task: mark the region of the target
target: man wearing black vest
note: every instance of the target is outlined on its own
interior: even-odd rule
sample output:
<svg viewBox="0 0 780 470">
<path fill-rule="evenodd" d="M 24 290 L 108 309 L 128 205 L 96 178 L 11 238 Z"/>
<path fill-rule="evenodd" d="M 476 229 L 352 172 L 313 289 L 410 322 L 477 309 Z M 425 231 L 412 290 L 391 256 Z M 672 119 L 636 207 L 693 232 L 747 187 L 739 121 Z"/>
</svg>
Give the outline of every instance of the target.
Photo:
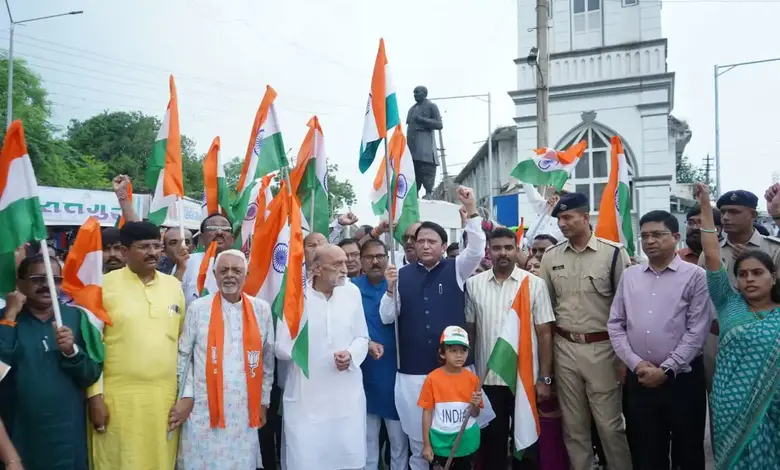
<svg viewBox="0 0 780 470">
<path fill-rule="evenodd" d="M 461 186 L 457 192 L 467 214 L 465 229 L 469 243 L 457 258 L 443 258 L 448 240 L 446 231 L 440 225 L 430 222 L 422 222 L 415 235 L 416 263 L 409 264 L 398 270 L 392 265 L 388 266 L 386 276 L 388 283 L 387 292 L 381 300 L 380 315 L 383 323 L 392 324 L 397 318 L 400 359 L 395 386 L 395 401 L 403 430 L 409 437 L 412 454 L 410 464 L 411 470 L 429 470 L 429 463 L 422 458 L 422 412 L 417 403 L 426 375 L 438 367 L 438 349 L 442 332 L 449 324 L 466 328 L 464 287 L 466 281 L 475 270 L 484 256 L 486 243 L 472 190 Z M 480 421 L 491 419 L 492 412 L 485 403 L 485 412 L 480 414 Z M 473 357 L 469 356 L 465 366 L 473 366 Z"/>
</svg>

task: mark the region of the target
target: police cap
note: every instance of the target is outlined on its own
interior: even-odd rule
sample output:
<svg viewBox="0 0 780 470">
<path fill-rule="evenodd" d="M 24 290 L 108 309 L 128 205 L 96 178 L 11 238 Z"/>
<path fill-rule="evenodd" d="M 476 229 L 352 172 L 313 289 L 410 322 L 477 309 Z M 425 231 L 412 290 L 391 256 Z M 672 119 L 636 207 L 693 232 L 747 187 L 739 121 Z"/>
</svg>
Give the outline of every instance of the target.
<svg viewBox="0 0 780 470">
<path fill-rule="evenodd" d="M 736 190 L 734 191 L 729 191 L 725 193 L 718 199 L 716 204 L 718 209 L 720 209 L 724 206 L 732 205 L 733 206 L 744 206 L 753 209 L 757 209 L 758 197 L 751 192 L 743 190 Z"/>
<path fill-rule="evenodd" d="M 569 193 L 562 195 L 553 210 L 551 214 L 552 217 L 556 217 L 561 212 L 586 208 L 589 209 L 589 200 L 587 195 L 574 192 L 576 193 Z"/>
</svg>

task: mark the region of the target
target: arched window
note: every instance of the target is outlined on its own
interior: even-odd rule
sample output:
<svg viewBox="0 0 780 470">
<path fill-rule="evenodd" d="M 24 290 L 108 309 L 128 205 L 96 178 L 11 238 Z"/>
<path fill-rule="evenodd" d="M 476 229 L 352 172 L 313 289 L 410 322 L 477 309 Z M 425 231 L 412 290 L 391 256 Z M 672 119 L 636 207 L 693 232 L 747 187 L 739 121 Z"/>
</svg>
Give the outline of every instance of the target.
<svg viewBox="0 0 780 470">
<path fill-rule="evenodd" d="M 591 205 L 591 212 L 597 213 L 599 209 L 603 192 L 607 184 L 611 167 L 611 151 L 610 138 L 616 134 L 609 129 L 595 122 L 583 122 L 564 136 L 555 148 L 561 151 L 582 140 L 586 140 L 588 145 L 585 151 L 571 176 L 570 181 L 575 186 L 575 191 L 588 195 Z M 629 168 L 630 185 L 632 197 L 632 211 L 636 209 L 636 194 L 633 189 L 634 165 L 635 160 L 629 147 L 624 140 L 624 148 Z"/>
</svg>

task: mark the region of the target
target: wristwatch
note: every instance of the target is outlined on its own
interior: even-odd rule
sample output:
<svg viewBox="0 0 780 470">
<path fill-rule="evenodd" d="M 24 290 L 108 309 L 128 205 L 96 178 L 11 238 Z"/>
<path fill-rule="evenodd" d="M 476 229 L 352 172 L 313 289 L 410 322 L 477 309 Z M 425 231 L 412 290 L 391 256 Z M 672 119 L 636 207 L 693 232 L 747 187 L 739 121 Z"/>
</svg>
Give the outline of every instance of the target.
<svg viewBox="0 0 780 470">
<path fill-rule="evenodd" d="M 551 385 L 552 383 L 552 377 L 544 376 L 540 376 L 538 379 L 538 381 L 543 383 L 546 385 Z"/>
<path fill-rule="evenodd" d="M 676 377 L 674 371 L 668 367 L 661 367 L 662 370 L 667 377 L 669 379 L 673 379 Z"/>
</svg>

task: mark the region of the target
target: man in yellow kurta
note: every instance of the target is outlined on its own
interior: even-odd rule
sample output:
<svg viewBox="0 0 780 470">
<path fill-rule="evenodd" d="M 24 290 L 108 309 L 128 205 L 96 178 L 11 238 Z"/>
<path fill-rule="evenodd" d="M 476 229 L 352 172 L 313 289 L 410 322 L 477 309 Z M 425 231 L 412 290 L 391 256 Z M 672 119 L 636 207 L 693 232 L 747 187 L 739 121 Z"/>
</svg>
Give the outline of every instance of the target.
<svg viewBox="0 0 780 470">
<path fill-rule="evenodd" d="M 184 313 L 184 298 L 180 282 L 172 276 L 160 273 L 156 269 L 163 247 L 158 228 L 148 222 L 127 222 L 119 232 L 127 267 L 106 274 L 103 281 L 103 304 L 112 324 L 104 326 L 104 339 L 106 352 L 103 380 L 88 390 L 90 418 L 94 428 L 91 434 L 91 461 L 93 470 L 173 470 L 175 465 L 178 433 L 168 441 L 169 416 L 177 396 L 177 344 Z"/>
</svg>

